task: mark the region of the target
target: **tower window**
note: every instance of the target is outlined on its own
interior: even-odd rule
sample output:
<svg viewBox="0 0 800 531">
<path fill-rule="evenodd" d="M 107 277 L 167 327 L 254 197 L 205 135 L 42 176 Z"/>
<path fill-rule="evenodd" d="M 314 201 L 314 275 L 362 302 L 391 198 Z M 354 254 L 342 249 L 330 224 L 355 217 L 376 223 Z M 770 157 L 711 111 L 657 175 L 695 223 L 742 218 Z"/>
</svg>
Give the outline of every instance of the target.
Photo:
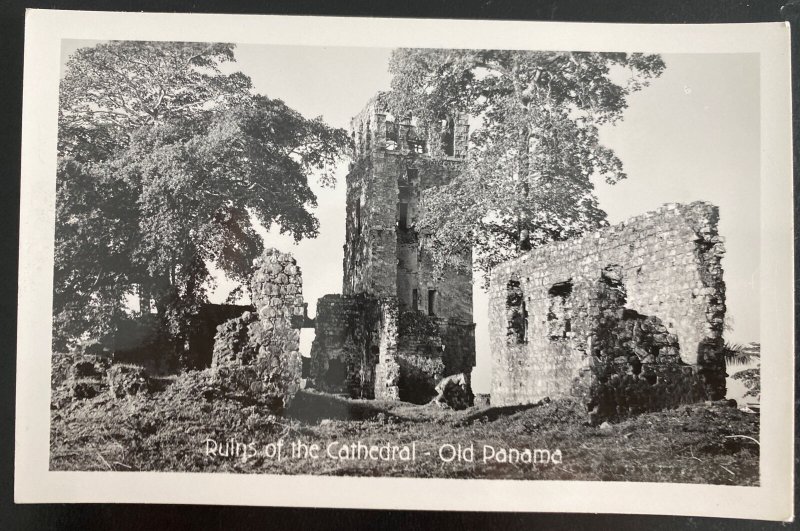
<svg viewBox="0 0 800 531">
<path fill-rule="evenodd" d="M 436 293 L 436 290 L 430 289 L 428 292 L 428 315 L 433 316 L 435 315 Z"/>
<path fill-rule="evenodd" d="M 412 310 L 416 312 L 419 308 L 419 294 L 418 289 L 414 288 L 413 290 L 412 288 Z"/>
<path fill-rule="evenodd" d="M 389 150 L 396 150 L 398 146 L 398 127 L 396 122 L 387 120 L 385 123 L 385 128 L 386 148 Z"/>
<path fill-rule="evenodd" d="M 425 153 L 425 141 L 419 138 L 418 137 L 414 128 L 409 126 L 406 133 L 406 143 L 410 151 L 416 153 Z"/>
<path fill-rule="evenodd" d="M 362 226 L 361 219 L 361 209 L 360 200 L 361 199 L 357 200 L 355 206 L 356 228 L 357 232 L 360 233 L 361 231 Z"/>
<path fill-rule="evenodd" d="M 398 203 L 398 216 L 399 220 L 398 221 L 400 229 L 404 230 L 408 228 L 408 203 Z"/>
<path fill-rule="evenodd" d="M 409 228 L 409 204 L 411 201 L 413 190 L 412 186 L 401 182 L 398 187 L 398 203 L 397 207 L 398 215 L 398 227 L 402 230 Z"/>
<path fill-rule="evenodd" d="M 448 117 L 442 124 L 441 144 L 445 155 L 449 156 L 453 156 L 455 151 L 455 136 L 454 132 L 455 126 L 453 117 Z"/>
</svg>

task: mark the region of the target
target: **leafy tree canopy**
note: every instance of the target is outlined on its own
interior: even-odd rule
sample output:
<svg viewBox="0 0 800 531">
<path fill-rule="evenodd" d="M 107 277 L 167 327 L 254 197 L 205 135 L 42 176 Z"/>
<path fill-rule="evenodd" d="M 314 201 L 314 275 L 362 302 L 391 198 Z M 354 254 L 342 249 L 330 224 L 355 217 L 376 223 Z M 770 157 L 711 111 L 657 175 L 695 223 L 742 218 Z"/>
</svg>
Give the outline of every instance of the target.
<svg viewBox="0 0 800 531">
<path fill-rule="evenodd" d="M 436 264 L 458 266 L 464 262 L 457 257 L 470 249 L 474 250 L 474 266 L 487 273 L 493 266 L 528 249 L 555 240 L 567 239 L 606 224 L 606 214 L 599 208 L 590 177 L 599 175 L 612 184 L 626 177 L 617 155 L 598 142 L 598 126 L 619 121 L 627 104 L 627 97 L 661 74 L 666 66 L 659 56 L 642 54 L 484 50 L 398 49 L 391 57 L 392 90 L 388 102 L 393 114 L 411 113 L 427 124 L 443 123 L 454 112 L 467 112 L 478 125 L 471 133 L 469 153 L 462 174 L 448 185 L 428 191 L 423 197 L 424 207 L 416 228 L 428 235 Z"/>
<path fill-rule="evenodd" d="M 116 322 L 123 318 L 126 297 L 138 293 L 146 308 L 156 309 L 166 333 L 182 346 L 190 315 L 205 300 L 211 262 L 235 279 L 245 280 L 253 259 L 262 251 L 262 243 L 252 223 L 253 218 L 268 228 L 273 224 L 296 239 L 317 236 L 318 222 L 310 210 L 317 201 L 307 182 L 311 173 L 320 173 L 324 183 L 331 183 L 330 171 L 347 146 L 346 132 L 328 127 L 320 118 L 308 120 L 282 102 L 252 93 L 250 79 L 240 73 L 222 74 L 220 64 L 234 60 L 232 44 L 113 42 L 77 51 L 67 64 L 60 91 L 55 264 L 55 346 L 62 349 L 68 340 L 86 333 L 98 337 L 113 330 Z"/>
</svg>

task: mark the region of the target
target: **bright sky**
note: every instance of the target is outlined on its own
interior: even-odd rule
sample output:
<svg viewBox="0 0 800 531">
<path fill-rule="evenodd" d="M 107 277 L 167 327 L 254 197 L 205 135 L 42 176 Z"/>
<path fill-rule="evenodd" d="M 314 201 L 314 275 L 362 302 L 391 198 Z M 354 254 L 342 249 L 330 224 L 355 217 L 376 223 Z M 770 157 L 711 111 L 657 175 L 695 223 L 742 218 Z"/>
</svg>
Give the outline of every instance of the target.
<svg viewBox="0 0 800 531">
<path fill-rule="evenodd" d="M 726 239 L 727 252 L 723 260 L 727 290 L 728 315 L 732 318 L 733 330 L 726 333 L 726 340 L 740 344 L 759 340 L 759 170 L 759 62 L 756 54 L 690 54 L 662 56 L 668 68 L 651 86 L 631 97 L 622 123 L 601 130 L 601 141 L 618 153 L 629 179 L 614 186 L 598 184 L 597 195 L 612 224 L 670 202 L 710 201 L 720 207 L 720 232 Z M 338 48 L 241 45 L 236 48 L 237 68 L 252 78 L 256 91 L 282 100 L 309 118 L 321 115 L 331 125 L 345 128 L 374 93 L 389 88 L 388 61 L 391 50 L 371 48 Z M 319 238 L 294 245 L 290 238 L 271 233 L 265 235 L 267 244 L 293 253 L 304 273 L 304 295 L 313 316 L 317 299 L 325 294 L 341 292 L 345 210 L 346 161 L 337 171 L 338 183 L 334 189 L 313 188 L 319 199 L 317 214 L 321 227 Z M 472 375 L 475 392 L 490 391 L 490 365 L 486 296 L 477 285 L 473 293 L 476 323 L 477 365 Z M 61 56 L 65 58 L 75 49 L 92 43 L 65 40 Z M 214 297 L 215 303 L 224 299 L 232 286 L 222 282 Z M 301 340 L 303 350 L 308 353 L 313 333 L 304 329 Z"/>
</svg>

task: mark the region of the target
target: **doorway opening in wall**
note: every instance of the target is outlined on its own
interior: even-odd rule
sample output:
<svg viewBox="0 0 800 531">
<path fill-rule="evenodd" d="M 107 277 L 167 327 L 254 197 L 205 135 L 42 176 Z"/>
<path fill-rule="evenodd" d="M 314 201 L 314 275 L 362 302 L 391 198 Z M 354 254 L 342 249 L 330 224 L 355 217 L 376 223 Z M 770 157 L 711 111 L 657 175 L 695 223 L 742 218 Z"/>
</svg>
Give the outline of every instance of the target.
<svg viewBox="0 0 800 531">
<path fill-rule="evenodd" d="M 325 374 L 325 383 L 331 388 L 341 387 L 346 380 L 347 372 L 345 363 L 338 359 L 334 358 L 328 360 L 328 368 Z"/>
</svg>

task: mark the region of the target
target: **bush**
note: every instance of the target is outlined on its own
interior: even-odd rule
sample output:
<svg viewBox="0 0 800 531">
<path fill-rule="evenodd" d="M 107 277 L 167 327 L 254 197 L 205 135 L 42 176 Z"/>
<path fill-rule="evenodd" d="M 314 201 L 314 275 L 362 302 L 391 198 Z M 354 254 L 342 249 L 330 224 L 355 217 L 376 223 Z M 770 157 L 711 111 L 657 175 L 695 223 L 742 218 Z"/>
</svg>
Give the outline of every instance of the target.
<svg viewBox="0 0 800 531">
<path fill-rule="evenodd" d="M 107 379 L 110 392 L 118 398 L 145 393 L 149 393 L 151 386 L 150 380 L 145 370 L 141 367 L 135 365 L 119 364 L 115 364 L 110 367 L 107 373 Z"/>
</svg>

